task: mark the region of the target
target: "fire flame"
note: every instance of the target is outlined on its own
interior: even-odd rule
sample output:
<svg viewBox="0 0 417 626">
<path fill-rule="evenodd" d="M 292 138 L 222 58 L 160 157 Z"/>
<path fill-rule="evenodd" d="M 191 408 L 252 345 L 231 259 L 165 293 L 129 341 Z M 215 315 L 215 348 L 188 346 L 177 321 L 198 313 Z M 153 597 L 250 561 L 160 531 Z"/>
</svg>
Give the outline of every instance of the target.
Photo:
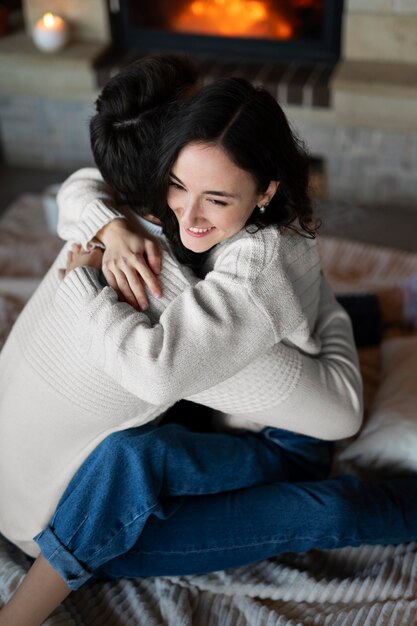
<svg viewBox="0 0 417 626">
<path fill-rule="evenodd" d="M 184 32 L 205 34 L 209 35 L 252 37 L 264 37 L 276 39 L 291 39 L 294 30 L 291 23 L 267 5 L 271 4 L 266 0 L 192 0 L 188 5 L 173 21 L 172 25 L 175 30 Z"/>
</svg>

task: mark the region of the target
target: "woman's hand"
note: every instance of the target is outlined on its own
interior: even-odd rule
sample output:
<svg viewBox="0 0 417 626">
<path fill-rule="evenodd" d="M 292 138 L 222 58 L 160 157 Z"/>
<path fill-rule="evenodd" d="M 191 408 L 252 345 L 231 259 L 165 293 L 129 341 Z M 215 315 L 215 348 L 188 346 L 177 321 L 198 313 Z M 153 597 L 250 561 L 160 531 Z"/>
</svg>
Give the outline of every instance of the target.
<svg viewBox="0 0 417 626">
<path fill-rule="evenodd" d="M 148 303 L 145 291 L 146 285 L 155 297 L 159 297 L 163 294 L 156 275 L 160 274 L 161 254 L 158 243 L 134 220 L 115 219 L 108 224 L 98 233 L 97 237 L 105 246 L 102 264 L 102 271 L 109 285 L 117 292 L 119 299 L 125 301 L 135 308 L 142 311 L 147 309 Z"/>
</svg>

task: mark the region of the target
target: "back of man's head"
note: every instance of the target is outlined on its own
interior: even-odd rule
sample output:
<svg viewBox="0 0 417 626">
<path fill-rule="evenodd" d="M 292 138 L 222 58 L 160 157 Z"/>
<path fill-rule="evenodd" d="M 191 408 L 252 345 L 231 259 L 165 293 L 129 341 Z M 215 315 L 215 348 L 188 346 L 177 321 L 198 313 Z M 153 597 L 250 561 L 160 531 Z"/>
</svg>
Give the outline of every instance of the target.
<svg viewBox="0 0 417 626">
<path fill-rule="evenodd" d="M 95 162 L 104 179 L 124 196 L 133 209 L 139 213 L 150 212 L 145 209 L 150 206 L 150 184 L 155 171 L 157 151 L 164 126 L 176 101 L 183 98 L 189 90 L 197 81 L 197 70 L 191 61 L 184 57 L 173 55 L 163 55 L 152 57 L 146 57 L 129 65 L 106 84 L 96 102 L 96 113 L 90 121 L 90 139 Z"/>
</svg>

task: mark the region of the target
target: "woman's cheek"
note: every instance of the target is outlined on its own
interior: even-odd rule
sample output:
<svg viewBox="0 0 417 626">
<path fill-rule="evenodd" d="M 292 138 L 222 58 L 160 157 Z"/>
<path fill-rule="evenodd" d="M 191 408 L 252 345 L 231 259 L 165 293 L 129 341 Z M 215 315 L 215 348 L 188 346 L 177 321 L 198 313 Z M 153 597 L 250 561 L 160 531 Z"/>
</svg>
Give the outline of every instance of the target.
<svg viewBox="0 0 417 626">
<path fill-rule="evenodd" d="M 167 203 L 168 205 L 172 210 L 175 205 L 174 199 L 174 195 L 172 191 L 169 191 L 167 195 Z"/>
</svg>

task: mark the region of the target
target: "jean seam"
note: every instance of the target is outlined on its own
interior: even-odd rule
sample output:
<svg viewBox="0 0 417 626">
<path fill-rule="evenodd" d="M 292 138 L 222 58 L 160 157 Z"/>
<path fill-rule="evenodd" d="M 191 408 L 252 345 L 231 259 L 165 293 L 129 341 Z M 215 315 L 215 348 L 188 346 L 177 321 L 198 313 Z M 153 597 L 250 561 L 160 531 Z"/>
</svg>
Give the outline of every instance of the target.
<svg viewBox="0 0 417 626">
<path fill-rule="evenodd" d="M 272 539 L 232 546 L 228 546 L 220 545 L 216 547 L 203 548 L 199 549 L 181 550 L 154 550 L 150 551 L 145 549 L 136 550 L 132 550 L 131 553 L 146 554 L 150 555 L 154 554 L 158 554 L 162 555 L 167 554 L 194 554 L 213 552 L 220 550 L 226 551 L 239 550 L 246 548 L 256 547 L 261 545 L 276 544 L 281 544 L 294 541 L 293 538 L 278 540 L 280 539 Z M 395 536 L 388 538 L 384 537 L 384 543 L 391 543 L 395 544 L 399 542 L 401 543 L 405 541 L 404 537 Z M 358 539 L 354 537 L 343 537 L 343 542 L 353 542 L 353 544 L 348 543 L 344 544 L 352 546 L 366 544 L 366 541 L 359 544 L 357 544 Z M 305 541 L 314 539 L 316 541 L 317 537 L 306 536 L 301 537 L 297 537 L 297 540 Z M 341 538 L 334 536 L 330 537 L 339 543 Z M 316 549 L 332 549 L 330 548 L 313 548 Z M 287 552 L 291 552 L 293 551 L 290 547 Z M 325 538 L 329 538 L 328 534 Z"/>
<path fill-rule="evenodd" d="M 139 519 L 145 515 L 151 512 L 158 507 L 158 504 L 155 504 L 149 508 L 145 511 L 138 515 L 127 524 L 123 526 L 120 530 L 99 549 L 94 551 L 94 556 L 99 555 L 103 552 L 102 551 L 108 548 L 109 543 L 113 542 L 121 533 L 125 532 L 125 530 Z M 140 532 L 136 540 L 137 540 L 141 533 Z"/>
<path fill-rule="evenodd" d="M 188 497 L 210 495 L 217 495 L 218 493 L 236 491 L 242 489 L 242 486 L 236 487 L 230 487 L 225 488 L 218 489 L 213 487 L 213 491 L 209 491 L 207 488 L 197 491 L 198 490 L 189 491 L 185 488 L 177 487 L 175 491 L 171 490 L 167 490 L 167 493 L 162 493 L 162 497 Z"/>
<path fill-rule="evenodd" d="M 221 545 L 214 547 L 187 550 L 186 553 L 195 553 L 216 551 L 220 549 L 225 551 L 232 550 L 239 550 L 245 548 L 256 547 L 261 545 L 286 543 L 294 540 L 293 538 L 279 539 L 269 538 L 271 539 L 265 539 L 258 541 L 231 546 L 227 546 Z M 137 552 L 143 554 L 180 554 L 184 553 L 184 550 L 173 551 L 163 550 L 147 551 L 141 549 L 133 552 Z M 303 541 L 305 540 L 316 539 L 315 537 L 307 536 L 297 537 L 297 539 Z"/>
<path fill-rule="evenodd" d="M 62 552 L 62 550 L 67 550 L 67 547 L 66 549 L 64 545 L 63 547 L 61 547 L 55 548 L 55 549 L 52 554 L 51 553 L 48 557 L 47 556 L 48 560 L 53 560 L 55 556 L 56 556 Z"/>
<path fill-rule="evenodd" d="M 70 536 L 66 542 L 66 544 L 63 544 L 66 548 L 68 551 L 67 545 L 69 545 L 78 532 L 84 525 L 88 518 L 87 514 L 83 519 L 78 525 Z M 52 524 L 51 522 L 50 528 L 53 533 L 59 540 L 62 544 L 62 542 L 57 533 L 57 530 L 53 524 L 54 520 L 52 520 Z"/>
</svg>

